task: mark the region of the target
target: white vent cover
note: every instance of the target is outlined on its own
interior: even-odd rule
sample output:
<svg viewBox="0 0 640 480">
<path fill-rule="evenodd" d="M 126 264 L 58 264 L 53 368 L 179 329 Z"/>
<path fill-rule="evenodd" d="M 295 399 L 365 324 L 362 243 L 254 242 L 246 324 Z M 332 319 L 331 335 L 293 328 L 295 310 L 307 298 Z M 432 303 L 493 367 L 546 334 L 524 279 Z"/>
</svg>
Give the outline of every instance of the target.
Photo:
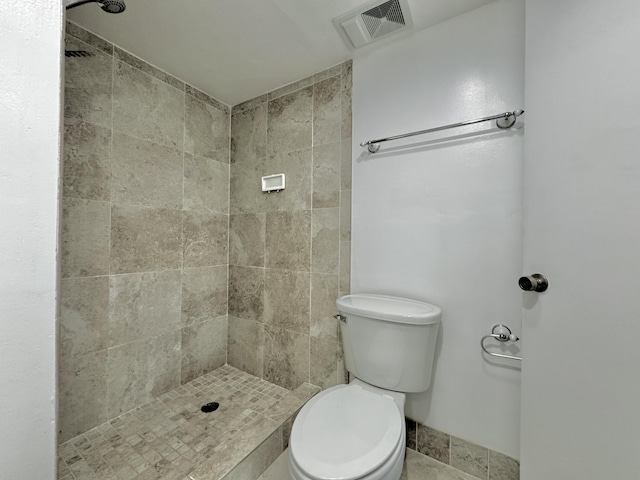
<svg viewBox="0 0 640 480">
<path fill-rule="evenodd" d="M 413 25 L 408 5 L 408 0 L 390 0 L 383 2 L 377 0 L 359 7 L 334 19 L 333 22 L 347 45 L 351 48 L 358 48 L 395 32 L 409 29 Z"/>
</svg>

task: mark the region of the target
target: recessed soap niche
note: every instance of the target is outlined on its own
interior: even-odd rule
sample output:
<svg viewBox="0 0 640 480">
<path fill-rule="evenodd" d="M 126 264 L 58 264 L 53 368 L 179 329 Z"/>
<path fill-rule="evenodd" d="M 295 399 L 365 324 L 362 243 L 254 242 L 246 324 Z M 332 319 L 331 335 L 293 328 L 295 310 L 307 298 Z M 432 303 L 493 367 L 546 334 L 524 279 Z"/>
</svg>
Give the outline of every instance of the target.
<svg viewBox="0 0 640 480">
<path fill-rule="evenodd" d="M 285 189 L 285 173 L 275 174 L 262 177 L 262 191 L 268 193 L 275 192 L 279 192 Z"/>
</svg>

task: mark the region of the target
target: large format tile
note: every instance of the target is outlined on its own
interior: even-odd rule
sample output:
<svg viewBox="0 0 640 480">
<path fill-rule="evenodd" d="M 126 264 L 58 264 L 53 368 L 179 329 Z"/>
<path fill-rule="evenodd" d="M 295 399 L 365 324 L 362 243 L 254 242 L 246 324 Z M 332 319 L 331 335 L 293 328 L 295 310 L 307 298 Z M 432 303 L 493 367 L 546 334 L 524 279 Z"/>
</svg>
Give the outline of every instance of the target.
<svg viewBox="0 0 640 480">
<path fill-rule="evenodd" d="M 86 353 L 107 349 L 108 341 L 109 278 L 105 276 L 98 277 L 74 278 L 62 279 L 60 285 L 60 300 L 61 308 L 59 338 L 59 352 L 61 357 L 68 358 Z"/>
<path fill-rule="evenodd" d="M 213 214 L 201 211 L 186 211 L 183 216 L 184 258 L 184 267 L 191 267 L 223 265 L 228 264 L 228 215 L 222 214 Z"/>
<path fill-rule="evenodd" d="M 313 273 L 338 274 L 339 270 L 340 213 L 339 208 L 328 208 L 326 209 L 314 209 L 312 212 L 312 247 L 311 268 Z"/>
<path fill-rule="evenodd" d="M 168 271 L 114 275 L 110 276 L 109 341 L 110 346 L 115 346 L 163 334 L 178 329 L 181 325 L 181 284 L 182 276 L 180 270 L 166 270 Z"/>
<path fill-rule="evenodd" d="M 269 268 L 275 268 L 304 271 L 309 271 L 310 265 L 311 211 L 301 211 L 299 212 L 272 212 L 266 214 L 266 237 L 265 266 Z"/>
<path fill-rule="evenodd" d="M 63 196 L 94 200 L 110 201 L 111 188 L 111 165 L 110 161 L 111 133 L 110 129 L 84 122 L 79 122 L 72 125 L 65 125 L 64 145 L 63 184 Z"/>
<path fill-rule="evenodd" d="M 230 472 L 224 476 L 223 480 L 256 480 L 278 457 L 283 452 L 282 443 L 282 431 L 279 429 L 273 433 L 263 442 L 248 456 Z"/>
<path fill-rule="evenodd" d="M 247 214 L 231 215 L 230 217 L 229 244 L 230 242 L 229 262 L 231 265 L 264 267 L 265 233 L 265 213 Z"/>
<path fill-rule="evenodd" d="M 77 123 L 82 121 L 105 127 L 110 128 L 112 119 L 112 101 L 113 57 L 94 47 L 67 34 L 65 41 L 65 50 L 89 52 L 90 56 L 80 57 L 65 57 L 65 102 L 64 109 L 65 123 Z"/>
<path fill-rule="evenodd" d="M 450 436 L 447 434 L 421 424 L 417 424 L 417 429 L 416 450 L 420 453 L 424 454 L 443 463 L 450 464 Z"/>
<path fill-rule="evenodd" d="M 65 198 L 63 204 L 61 227 L 61 269 L 63 277 L 90 276 L 105 275 L 109 273 L 109 246 L 110 204 L 106 202 Z"/>
<path fill-rule="evenodd" d="M 275 327 L 286 328 L 301 333 L 309 333 L 310 273 L 276 269 L 266 269 L 265 276 L 265 289 L 264 322 Z"/>
<path fill-rule="evenodd" d="M 183 163 L 182 152 L 174 148 L 149 142 L 118 132 L 114 132 L 112 154 L 112 201 L 118 203 L 124 203 L 176 209 L 182 209 L 183 183 Z"/>
<path fill-rule="evenodd" d="M 183 143 L 184 108 L 185 93 L 152 76 L 137 69 L 122 61 L 116 61 L 113 89 L 113 125 L 114 129 L 152 142 L 182 149 Z"/>
<path fill-rule="evenodd" d="M 202 100 L 191 95 L 186 95 L 185 104 L 185 118 L 184 151 L 225 163 L 229 163 L 229 115 L 224 111 Z"/>
<path fill-rule="evenodd" d="M 340 195 L 340 241 L 351 241 L 351 190 L 341 190 Z"/>
<path fill-rule="evenodd" d="M 228 306 L 229 314 L 238 317 L 255 320 L 263 321 L 264 305 L 264 268 L 229 266 L 229 293 Z"/>
<path fill-rule="evenodd" d="M 184 210 L 204 210 L 213 213 L 227 214 L 229 206 L 229 165 L 215 160 L 185 153 L 184 158 Z"/>
<path fill-rule="evenodd" d="M 455 468 L 481 479 L 488 479 L 488 449 L 484 447 L 475 444 L 453 436 L 451 436 L 450 443 L 450 465 Z"/>
<path fill-rule="evenodd" d="M 519 467 L 519 461 L 502 454 L 489 449 L 489 480 L 519 480 L 520 476 Z"/>
<path fill-rule="evenodd" d="M 341 78 L 337 75 L 314 84 L 313 130 L 313 146 L 321 145 L 335 142 L 339 140 L 341 135 Z"/>
<path fill-rule="evenodd" d="M 261 185 L 261 177 L 265 175 L 264 170 L 264 159 L 258 159 L 260 160 L 248 161 L 230 165 L 230 213 L 232 214 L 264 212 L 266 209 L 265 200 L 269 194 L 262 192 Z"/>
<path fill-rule="evenodd" d="M 337 313 L 336 301 L 339 293 L 339 281 L 337 275 L 333 275 L 311 274 L 311 281 L 310 323 L 310 333 L 312 337 L 338 340 L 338 320 L 334 317 Z"/>
<path fill-rule="evenodd" d="M 267 104 L 263 103 L 253 108 L 245 110 L 239 113 L 233 113 L 231 120 L 231 163 L 249 162 L 266 156 L 267 124 Z"/>
<path fill-rule="evenodd" d="M 228 274 L 227 266 L 217 266 L 213 267 L 187 268 L 183 270 L 182 287 L 182 325 L 185 326 L 210 320 L 225 315 L 227 311 L 227 296 Z"/>
<path fill-rule="evenodd" d="M 310 342 L 310 383 L 325 389 L 338 384 L 337 370 L 338 352 L 338 343 L 337 339 L 311 337 Z"/>
<path fill-rule="evenodd" d="M 268 211 L 297 211 L 311 209 L 312 165 L 312 150 L 308 148 L 290 152 L 272 155 L 265 159 L 262 168 L 263 175 L 280 174 L 285 174 L 285 189 L 281 191 L 263 195 L 262 200 L 264 206 L 261 210 Z"/>
<path fill-rule="evenodd" d="M 304 334 L 285 329 L 265 325 L 264 375 L 265 379 L 285 388 L 292 389 L 309 380 L 309 335 Z"/>
<path fill-rule="evenodd" d="M 238 317 L 229 316 L 228 325 L 228 363 L 233 366 L 253 375 L 263 377 L 264 337 L 264 325 L 258 321 L 246 319 Z"/>
<path fill-rule="evenodd" d="M 343 139 L 352 137 L 352 94 L 353 72 L 353 64 L 351 60 L 343 63 L 341 87 L 341 96 L 342 126 L 341 130 Z"/>
<path fill-rule="evenodd" d="M 341 179 L 340 181 L 341 167 L 341 149 L 340 142 L 314 147 L 313 152 L 313 208 L 318 208 L 339 207 Z"/>
<path fill-rule="evenodd" d="M 182 329 L 181 358 L 181 383 L 184 384 L 225 364 L 227 360 L 227 319 L 226 315 L 188 326 Z"/>
<path fill-rule="evenodd" d="M 411 450 L 406 450 L 406 455 L 402 474 L 400 480 L 478 480 L 470 475 Z"/>
<path fill-rule="evenodd" d="M 64 441 L 96 426 L 110 418 L 108 415 L 106 398 L 107 394 L 106 367 L 107 350 L 103 350 L 83 355 L 62 359 L 59 366 L 59 440 Z"/>
<path fill-rule="evenodd" d="M 267 150 L 268 155 L 307 148 L 312 145 L 312 119 L 313 87 L 308 87 L 298 91 L 270 101 L 268 105 Z"/>
<path fill-rule="evenodd" d="M 182 213 L 177 210 L 120 204 L 113 204 L 111 212 L 111 242 L 110 259 L 111 273 L 125 273 L 180 268 L 182 260 Z"/>
</svg>

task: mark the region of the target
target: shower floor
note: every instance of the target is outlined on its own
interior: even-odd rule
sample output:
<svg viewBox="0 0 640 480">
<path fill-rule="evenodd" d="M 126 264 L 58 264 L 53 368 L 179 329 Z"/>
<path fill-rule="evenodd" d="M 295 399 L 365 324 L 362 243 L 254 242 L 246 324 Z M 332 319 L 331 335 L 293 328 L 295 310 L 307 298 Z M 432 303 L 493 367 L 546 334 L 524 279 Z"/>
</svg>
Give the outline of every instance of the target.
<svg viewBox="0 0 640 480">
<path fill-rule="evenodd" d="M 255 479 L 274 461 L 287 446 L 292 417 L 303 404 L 320 389 L 305 383 L 292 392 L 229 366 L 225 365 L 110 421 L 59 445 L 58 456 L 58 480 L 161 480 L 178 479 L 182 480 Z M 211 413 L 201 413 L 201 406 L 211 402 L 219 402 L 219 408 Z"/>
</svg>

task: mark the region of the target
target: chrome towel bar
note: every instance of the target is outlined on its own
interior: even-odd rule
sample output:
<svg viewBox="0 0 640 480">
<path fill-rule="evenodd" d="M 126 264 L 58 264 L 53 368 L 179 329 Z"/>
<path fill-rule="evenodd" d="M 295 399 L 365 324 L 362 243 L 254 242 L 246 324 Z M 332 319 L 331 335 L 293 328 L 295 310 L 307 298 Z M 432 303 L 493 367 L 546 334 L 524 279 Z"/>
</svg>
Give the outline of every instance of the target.
<svg viewBox="0 0 640 480">
<path fill-rule="evenodd" d="M 506 112 L 473 120 L 466 121 L 409 133 L 373 140 L 365 141 L 360 144 L 361 147 L 367 147 L 370 153 L 375 153 L 379 151 L 380 147 L 380 143 L 435 132 L 484 122 L 492 120 L 496 120 L 497 127 L 503 129 L 507 129 L 513 126 L 516 122 L 516 118 L 524 113 L 523 109 L 518 109 L 511 112 Z"/>
<path fill-rule="evenodd" d="M 505 325 L 498 324 L 493 327 L 491 334 L 483 336 L 480 342 L 481 347 L 483 351 L 487 354 L 491 356 L 516 360 L 522 361 L 522 357 L 515 356 L 490 352 L 486 348 L 484 344 L 485 339 L 493 338 L 503 343 L 509 341 L 516 342 L 520 339 L 516 335 L 512 334 L 511 330 Z"/>
</svg>

